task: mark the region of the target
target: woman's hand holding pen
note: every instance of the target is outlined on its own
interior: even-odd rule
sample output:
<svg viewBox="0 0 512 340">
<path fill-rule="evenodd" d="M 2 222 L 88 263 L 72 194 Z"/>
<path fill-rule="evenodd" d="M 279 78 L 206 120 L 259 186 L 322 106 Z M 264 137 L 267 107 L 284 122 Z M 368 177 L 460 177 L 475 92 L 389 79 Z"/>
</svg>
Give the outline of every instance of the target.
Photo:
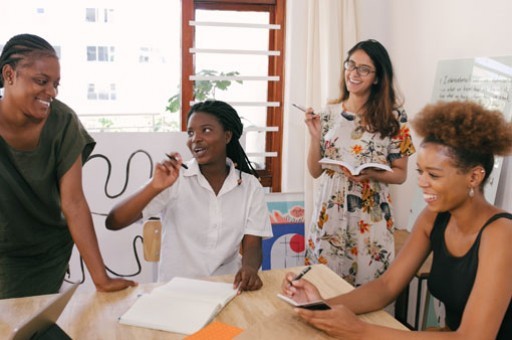
<svg viewBox="0 0 512 340">
<path fill-rule="evenodd" d="M 306 322 L 320 330 L 324 331 L 329 335 L 336 338 L 351 339 L 360 339 L 364 333 L 366 324 L 359 319 L 351 310 L 340 304 L 330 306 L 332 309 L 324 311 L 315 311 L 302 308 L 295 308 L 295 312 Z M 311 282 L 299 277 L 303 276 L 308 271 L 303 271 L 301 274 L 287 273 L 282 283 L 282 290 L 284 294 L 299 303 L 305 303 L 314 301 L 323 300 L 318 289 Z"/>
<path fill-rule="evenodd" d="M 178 153 L 169 153 L 171 154 L 166 154 L 167 158 L 158 163 L 155 167 L 155 172 L 152 178 L 151 183 L 153 187 L 157 190 L 161 191 L 170 186 L 176 181 L 179 175 L 180 168 L 182 164 L 181 159 L 181 155 Z"/>
<path fill-rule="evenodd" d="M 286 274 L 281 287 L 284 294 L 297 302 L 304 303 L 318 300 L 322 300 L 319 290 L 313 284 L 307 280 L 301 278 L 297 280 L 297 274 L 290 272 Z"/>
</svg>

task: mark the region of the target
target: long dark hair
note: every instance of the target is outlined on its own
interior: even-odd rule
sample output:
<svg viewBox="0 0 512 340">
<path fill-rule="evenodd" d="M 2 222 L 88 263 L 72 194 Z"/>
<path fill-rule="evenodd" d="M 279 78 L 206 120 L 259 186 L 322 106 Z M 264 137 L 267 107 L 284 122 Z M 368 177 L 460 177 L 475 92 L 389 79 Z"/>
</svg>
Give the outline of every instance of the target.
<svg viewBox="0 0 512 340">
<path fill-rule="evenodd" d="M 232 131 L 232 138 L 226 147 L 227 156 L 235 163 L 235 167 L 240 171 L 239 177 L 241 180 L 241 173 L 242 171 L 253 175 L 258 178 L 260 178 L 252 166 L 246 154 L 239 141 L 240 138 L 243 132 L 243 124 L 236 110 L 230 105 L 222 101 L 214 100 L 205 100 L 207 101 L 195 103 L 189 111 L 187 117 L 187 121 L 190 119 L 191 115 L 197 112 L 202 112 L 210 114 L 216 117 L 223 127 L 225 131 Z"/>
<path fill-rule="evenodd" d="M 30 34 L 21 34 L 12 37 L 5 45 L 0 56 L 0 72 L 2 71 L 5 65 L 10 65 L 14 70 L 20 61 L 34 55 L 44 55 L 57 57 L 57 53 L 50 43 L 49 43 L 44 39 L 36 35 Z M 0 88 L 4 88 L 4 81 L 3 76 L 0 76 Z"/>
<path fill-rule="evenodd" d="M 358 43 L 348 51 L 348 56 L 346 61 L 350 60 L 351 55 L 358 50 L 362 50 L 370 57 L 375 67 L 377 83 L 372 85 L 370 95 L 365 105 L 365 121 L 370 132 L 376 132 L 380 133 L 381 137 L 394 136 L 399 132 L 400 124 L 392 111 L 402 105 L 402 100 L 398 98 L 393 82 L 394 76 L 392 64 L 388 53 L 382 44 L 372 38 Z M 330 103 L 341 103 L 349 98 L 349 94 L 343 74 L 340 80 L 340 87 L 341 93 L 340 97 Z"/>
</svg>

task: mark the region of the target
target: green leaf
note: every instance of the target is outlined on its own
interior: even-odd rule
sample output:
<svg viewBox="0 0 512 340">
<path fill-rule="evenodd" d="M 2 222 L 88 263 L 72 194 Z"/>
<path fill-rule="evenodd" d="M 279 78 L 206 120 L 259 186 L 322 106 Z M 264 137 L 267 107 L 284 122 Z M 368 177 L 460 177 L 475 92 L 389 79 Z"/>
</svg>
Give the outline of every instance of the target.
<svg viewBox="0 0 512 340">
<path fill-rule="evenodd" d="M 208 81 L 202 80 L 200 81 L 195 81 L 194 88 L 194 97 L 196 101 L 203 101 L 207 99 L 215 99 L 215 92 L 217 89 L 220 90 L 225 91 L 232 85 L 232 81 L 225 80 L 221 81 Z M 179 111 L 181 107 L 180 102 L 180 89 L 178 85 L 178 93 L 169 98 L 168 103 L 165 109 L 171 113 Z M 199 76 L 204 76 L 211 77 L 219 75 L 224 76 L 236 76 L 240 74 L 238 71 L 233 71 L 225 73 L 213 70 L 203 69 L 196 73 Z M 243 81 L 239 80 L 236 80 L 236 83 L 243 84 Z"/>
</svg>

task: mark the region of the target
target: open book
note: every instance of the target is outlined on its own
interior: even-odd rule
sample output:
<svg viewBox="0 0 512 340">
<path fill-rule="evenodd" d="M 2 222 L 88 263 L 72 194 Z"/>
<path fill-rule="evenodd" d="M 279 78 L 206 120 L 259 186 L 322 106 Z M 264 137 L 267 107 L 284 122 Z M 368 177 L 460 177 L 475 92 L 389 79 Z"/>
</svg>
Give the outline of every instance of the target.
<svg viewBox="0 0 512 340">
<path fill-rule="evenodd" d="M 296 307 L 301 308 L 312 310 L 328 310 L 332 308 L 325 302 L 326 301 L 321 300 L 304 303 L 299 303 L 290 298 L 286 296 L 281 294 L 276 294 L 279 298 Z"/>
<path fill-rule="evenodd" d="M 141 295 L 128 311 L 120 317 L 119 322 L 123 324 L 160 330 L 185 334 L 192 334 L 208 324 L 227 303 L 236 296 L 237 292 L 232 283 L 224 283 L 176 277 L 167 283 L 154 289 L 150 294 Z"/>
<path fill-rule="evenodd" d="M 360 174 L 360 173 L 363 169 L 370 168 L 375 168 L 388 171 L 392 171 L 391 167 L 385 164 L 377 163 L 366 163 L 361 165 L 357 167 L 355 167 L 348 163 L 343 161 L 331 159 L 329 158 L 322 158 L 319 162 L 320 164 L 325 165 L 331 165 L 342 166 L 349 170 L 350 173 L 355 176 Z M 333 169 L 336 170 L 338 169 Z"/>
</svg>

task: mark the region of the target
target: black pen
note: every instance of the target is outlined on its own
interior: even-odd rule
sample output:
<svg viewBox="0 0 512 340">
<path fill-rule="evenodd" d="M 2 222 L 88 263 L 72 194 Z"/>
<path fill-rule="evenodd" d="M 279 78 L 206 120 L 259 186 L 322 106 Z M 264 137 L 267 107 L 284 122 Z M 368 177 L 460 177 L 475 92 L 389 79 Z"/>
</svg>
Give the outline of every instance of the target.
<svg viewBox="0 0 512 340">
<path fill-rule="evenodd" d="M 296 281 L 301 279 L 308 271 L 310 271 L 312 267 L 311 266 L 307 266 L 309 267 L 304 268 L 298 275 L 294 277 L 292 281 Z"/>
<path fill-rule="evenodd" d="M 174 161 L 178 161 L 175 157 L 168 154 L 165 154 L 168 158 Z M 181 162 L 181 166 L 186 169 L 188 169 L 188 166 L 186 164 L 182 163 Z"/>
</svg>

